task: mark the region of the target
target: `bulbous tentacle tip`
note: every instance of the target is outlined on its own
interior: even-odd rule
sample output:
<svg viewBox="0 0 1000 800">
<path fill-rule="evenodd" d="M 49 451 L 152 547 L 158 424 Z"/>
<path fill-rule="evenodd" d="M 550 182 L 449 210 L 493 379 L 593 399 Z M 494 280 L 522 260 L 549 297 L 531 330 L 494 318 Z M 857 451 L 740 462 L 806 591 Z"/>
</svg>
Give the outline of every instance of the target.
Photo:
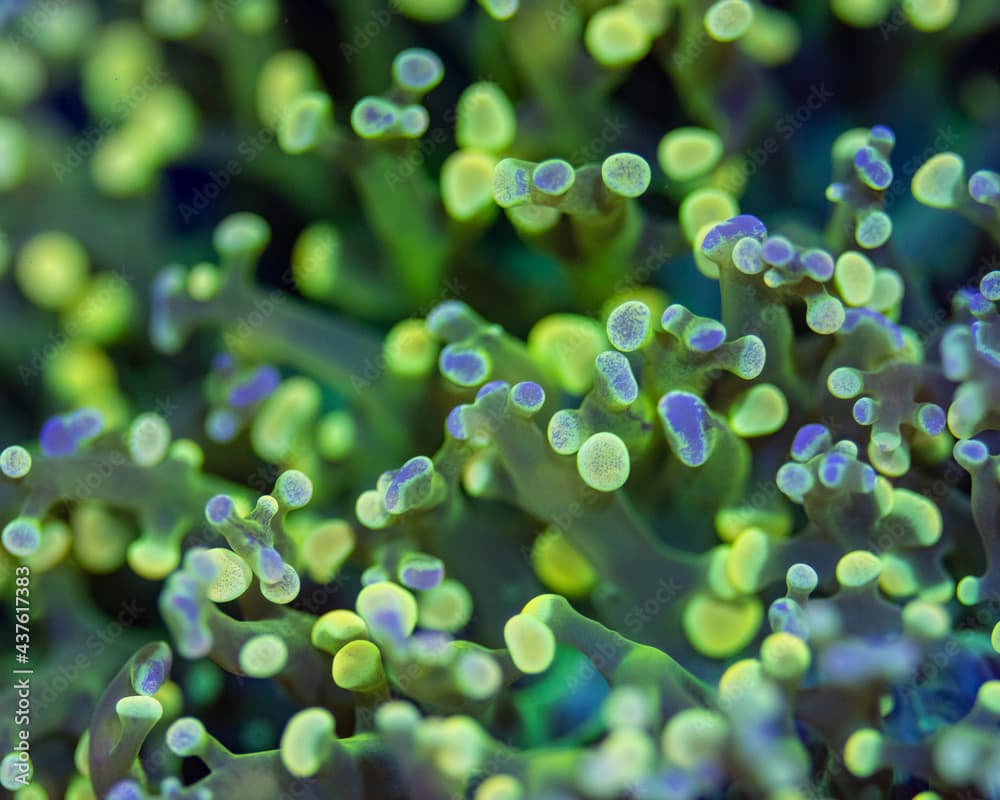
<svg viewBox="0 0 1000 800">
<path fill-rule="evenodd" d="M 707 404 L 698 396 L 687 392 L 676 391 L 665 394 L 659 401 L 658 410 L 668 442 L 675 455 L 687 466 L 698 467 L 706 463 L 713 451 L 717 436 L 718 427 Z"/>
<path fill-rule="evenodd" d="M 392 62 L 392 76 L 397 86 L 402 89 L 419 94 L 426 93 L 440 84 L 444 77 L 444 65 L 439 56 L 429 49 L 414 47 L 400 52 Z"/>
<path fill-rule="evenodd" d="M 705 237 L 702 243 L 702 253 L 716 263 L 722 266 L 738 243 L 745 238 L 749 238 L 761 243 L 767 235 L 767 230 L 763 222 L 755 216 L 749 215 L 738 215 L 724 222 L 716 224 Z"/>
<path fill-rule="evenodd" d="M 239 212 L 224 219 L 215 229 L 213 236 L 213 243 L 217 252 L 225 259 L 232 258 L 256 259 L 268 245 L 271 235 L 270 226 L 261 216 L 248 212 Z"/>
</svg>

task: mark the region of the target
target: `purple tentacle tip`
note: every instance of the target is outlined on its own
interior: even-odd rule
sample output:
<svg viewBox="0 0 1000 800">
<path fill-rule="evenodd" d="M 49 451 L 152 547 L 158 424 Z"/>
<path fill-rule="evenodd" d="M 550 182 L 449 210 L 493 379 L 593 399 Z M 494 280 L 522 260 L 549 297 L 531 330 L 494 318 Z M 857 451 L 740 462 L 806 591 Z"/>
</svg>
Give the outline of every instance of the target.
<svg viewBox="0 0 1000 800">
<path fill-rule="evenodd" d="M 532 180 L 536 187 L 543 192 L 550 194 L 564 193 L 572 183 L 573 177 L 573 168 L 569 163 L 555 159 L 541 164 L 533 171 Z"/>
<path fill-rule="evenodd" d="M 688 338 L 688 343 L 692 349 L 703 353 L 707 353 L 713 351 L 722 345 L 725 340 L 726 334 L 725 328 L 719 323 L 711 323 L 702 325 Z"/>
<path fill-rule="evenodd" d="M 460 405 L 453 408 L 446 418 L 446 430 L 454 439 L 462 441 L 468 439 L 470 434 L 463 420 L 465 405 Z"/>
<path fill-rule="evenodd" d="M 803 253 L 800 260 L 806 272 L 810 277 L 819 282 L 825 282 L 834 276 L 835 264 L 831 256 L 826 251 L 815 249 Z"/>
<path fill-rule="evenodd" d="M 412 589 L 423 591 L 429 590 L 440 584 L 444 576 L 444 565 L 440 561 L 428 559 L 410 562 L 404 565 L 401 571 L 401 580 L 404 585 Z"/>
<path fill-rule="evenodd" d="M 956 459 L 964 468 L 968 469 L 985 464 L 989 458 L 989 451 L 987 447 L 982 441 L 972 439 L 958 441 L 954 447 L 953 452 Z"/>
<path fill-rule="evenodd" d="M 834 488 L 840 485 L 846 474 L 849 463 L 848 459 L 842 454 L 838 452 L 834 452 L 829 454 L 824 458 L 819 471 L 819 476 L 824 485 L 830 488 Z"/>
<path fill-rule="evenodd" d="M 759 240 L 763 240 L 767 233 L 764 223 L 756 217 L 751 215 L 739 215 L 716 225 L 709 232 L 703 241 L 702 250 L 708 256 L 718 253 L 726 244 L 732 244 L 745 237 L 749 237 Z"/>
<path fill-rule="evenodd" d="M 676 391 L 668 393 L 661 398 L 658 409 L 672 448 L 679 459 L 688 466 L 697 467 L 705 463 L 711 453 L 712 437 L 712 419 L 706 404 L 698 396 L 685 392 Z"/>
<path fill-rule="evenodd" d="M 40 433 L 40 444 L 43 454 L 49 457 L 70 455 L 75 452 L 76 444 L 71 432 L 63 417 L 57 416 L 49 419 L 44 423 Z"/>
<path fill-rule="evenodd" d="M 997 205 L 1000 200 L 1000 177 L 995 173 L 981 171 L 976 173 L 969 179 L 968 186 L 969 193 L 976 202 L 982 204 Z"/>
<path fill-rule="evenodd" d="M 510 384 L 505 381 L 499 380 L 490 381 L 485 384 L 477 391 L 476 400 L 479 400 L 488 395 L 498 391 L 503 391 L 509 388 Z"/>
<path fill-rule="evenodd" d="M 796 461 L 805 462 L 829 448 L 832 442 L 829 430 L 823 424 L 807 424 L 798 430 L 792 445 L 791 454 Z"/>
<path fill-rule="evenodd" d="M 943 409 L 939 406 L 935 404 L 927 404 L 920 409 L 920 421 L 926 433 L 932 436 L 938 435 L 944 431 L 946 426 L 946 415 Z"/>
<path fill-rule="evenodd" d="M 855 166 L 864 177 L 866 183 L 875 189 L 882 190 L 888 187 L 891 183 L 893 175 L 891 168 L 878 151 L 873 147 L 867 146 L 857 151 L 854 161 Z"/>
<path fill-rule="evenodd" d="M 277 369 L 269 365 L 263 365 L 246 381 L 232 389 L 229 395 L 229 403 L 233 406 L 238 408 L 248 406 L 269 396 L 278 386 L 280 382 L 280 374 Z"/>
<path fill-rule="evenodd" d="M 544 404 L 545 398 L 545 394 L 542 388 L 538 383 L 530 381 L 516 383 L 512 390 L 512 398 L 514 402 L 518 407 L 533 411 L 538 410 Z"/>
<path fill-rule="evenodd" d="M 165 665 L 160 659 L 153 659 L 143 664 L 142 674 L 137 686 L 135 687 L 138 692 L 147 696 L 155 694 L 166 679 L 167 670 Z"/>
<path fill-rule="evenodd" d="M 971 324 L 971 331 L 976 351 L 984 361 L 996 368 L 1000 368 L 1000 328 L 993 319 L 988 322 L 979 320 Z"/>
<path fill-rule="evenodd" d="M 784 266 L 789 264 L 793 260 L 795 253 L 794 249 L 790 241 L 782 236 L 773 236 L 767 238 L 762 245 L 762 256 L 767 263 L 776 266 Z"/>
<path fill-rule="evenodd" d="M 983 277 L 980 283 L 980 293 L 989 300 L 995 302 L 1000 299 L 1000 271 L 992 271 Z"/>
<path fill-rule="evenodd" d="M 211 498 L 206 505 L 205 512 L 207 520 L 214 524 L 220 524 L 229 518 L 235 511 L 235 507 L 231 498 L 228 495 L 220 494 Z"/>
<path fill-rule="evenodd" d="M 272 547 L 266 547 L 261 550 L 259 554 L 259 565 L 263 579 L 269 582 L 276 582 L 282 579 L 284 575 L 285 564 L 279 553 Z"/>
<path fill-rule="evenodd" d="M 106 795 L 107 800 L 142 800 L 146 796 L 139 784 L 135 781 L 131 779 L 125 779 L 113 785 Z"/>
<path fill-rule="evenodd" d="M 84 408 L 76 411 L 66 417 L 66 421 L 70 433 L 75 443 L 79 444 L 100 434 L 104 425 L 103 417 L 98 410 L 88 408 Z"/>
<path fill-rule="evenodd" d="M 222 352 L 215 355 L 211 362 L 211 370 L 224 374 L 230 373 L 236 367 L 236 358 L 230 353 L 226 352 Z"/>
<path fill-rule="evenodd" d="M 488 377 L 489 365 L 483 354 L 471 350 L 461 351 L 450 345 L 442 351 L 439 362 L 441 371 L 447 378 L 462 386 L 475 386 L 481 383 Z"/>
<path fill-rule="evenodd" d="M 904 341 L 902 330 L 882 314 L 867 308 L 850 308 L 845 311 L 845 318 L 839 332 L 844 333 L 849 333 L 856 329 L 859 325 L 865 322 L 873 323 L 881 328 L 890 336 L 893 346 L 897 349 L 903 349 Z"/>
<path fill-rule="evenodd" d="M 890 127 L 883 125 L 874 125 L 869 132 L 869 140 L 885 143 L 891 145 L 895 143 L 895 135 Z"/>
</svg>

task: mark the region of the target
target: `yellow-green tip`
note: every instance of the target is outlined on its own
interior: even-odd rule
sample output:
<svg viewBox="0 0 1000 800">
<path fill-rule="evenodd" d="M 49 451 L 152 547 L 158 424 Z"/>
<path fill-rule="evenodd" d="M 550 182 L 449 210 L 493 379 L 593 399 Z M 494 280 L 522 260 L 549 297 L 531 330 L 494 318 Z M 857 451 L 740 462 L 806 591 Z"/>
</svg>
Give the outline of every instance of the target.
<svg viewBox="0 0 1000 800">
<path fill-rule="evenodd" d="M 831 0 L 831 8 L 835 15 L 844 23 L 859 28 L 868 28 L 877 25 L 888 15 L 892 5 L 892 0 Z"/>
<path fill-rule="evenodd" d="M 129 695 L 117 701 L 115 708 L 116 713 L 123 722 L 139 723 L 151 725 L 159 721 L 163 713 L 163 709 L 159 701 L 152 696 L 138 695 Z"/>
<path fill-rule="evenodd" d="M 46 231 L 33 237 L 25 243 L 18 254 L 15 266 L 15 277 L 19 287 L 26 298 L 40 308 L 52 311 L 66 309 L 84 292 L 90 270 L 89 257 L 81 244 L 70 235 L 57 231 Z"/>
<path fill-rule="evenodd" d="M 577 454 L 577 465 L 578 473 L 587 485 L 599 491 L 606 492 L 614 491 L 624 485 L 630 473 L 630 457 L 626 446 L 620 437 L 610 432 L 599 432 L 589 437 L 580 448 Z"/>
<path fill-rule="evenodd" d="M 868 728 L 864 728 L 853 733 L 846 742 L 844 749 L 844 762 L 850 772 L 857 777 L 864 778 L 868 777 L 875 773 L 881 766 L 883 743 L 883 737 L 878 731 Z"/>
<path fill-rule="evenodd" d="M 793 58 L 799 49 L 801 42 L 801 32 L 795 19 L 791 14 L 759 4 L 755 9 L 753 22 L 739 43 L 741 50 L 757 62 L 770 67 L 785 64 Z"/>
<path fill-rule="evenodd" d="M 652 42 L 649 33 L 639 17 L 628 8 L 622 5 L 611 5 L 600 10 L 591 17 L 584 35 L 585 44 L 592 57 L 602 65 L 613 68 L 626 66 L 640 61 L 649 51 Z"/>
<path fill-rule="evenodd" d="M 418 607 L 414 596 L 406 589 L 388 580 L 363 586 L 356 599 L 356 608 L 359 615 L 373 629 L 378 627 L 375 623 L 390 617 L 398 628 L 398 632 L 405 636 L 409 636 L 415 628 L 418 616 Z"/>
<path fill-rule="evenodd" d="M 977 695 L 977 706 L 994 717 L 1000 717 L 1000 680 L 989 680 L 980 685 Z"/>
<path fill-rule="evenodd" d="M 232 551 L 224 548 L 212 548 L 205 554 L 215 566 L 215 574 L 207 589 L 207 596 L 212 602 L 221 603 L 229 602 L 238 598 L 248 589 L 253 577 L 252 570 L 244 559 Z"/>
<path fill-rule="evenodd" d="M 465 5 L 465 0 L 394 0 L 393 6 L 403 15 L 412 19 L 423 22 L 443 22 L 457 15 Z"/>
<path fill-rule="evenodd" d="M 893 491 L 893 502 L 891 516 L 899 520 L 904 520 L 911 529 L 918 543 L 922 546 L 927 547 L 932 546 L 939 541 L 943 531 L 943 522 L 941 512 L 933 501 L 921 494 L 902 488 L 898 488 Z"/>
<path fill-rule="evenodd" d="M 409 318 L 394 325 L 386 335 L 383 352 L 388 369 L 396 375 L 409 378 L 425 377 L 434 371 L 437 362 L 438 348 L 436 341 L 428 329 L 423 319 Z"/>
<path fill-rule="evenodd" d="M 745 0 L 720 0 L 711 6 L 705 14 L 704 21 L 705 29 L 713 39 L 722 42 L 730 42 L 741 38 L 747 31 L 753 21 L 754 14 L 752 6 Z"/>
<path fill-rule="evenodd" d="M 355 537 L 353 529 L 345 520 L 334 519 L 323 523 L 310 530 L 299 546 L 299 553 L 311 578 L 321 584 L 327 583 L 335 578 L 342 564 L 355 548 Z"/>
<path fill-rule="evenodd" d="M 911 25 L 918 30 L 924 32 L 935 32 L 945 29 L 953 22 L 959 11 L 959 0 L 908 0 L 902 4 L 902 9 Z"/>
<path fill-rule="evenodd" d="M 473 220 L 496 208 L 493 198 L 493 176 L 498 162 L 496 157 L 483 150 L 463 149 L 450 154 L 442 166 L 441 175 L 441 198 L 446 211 L 451 218 L 463 222 Z"/>
<path fill-rule="evenodd" d="M 525 614 L 518 614 L 508 620 L 504 628 L 504 639 L 516 668 L 527 674 L 537 674 L 545 671 L 552 662 L 555 656 L 556 643 L 552 631 L 546 624 L 535 617 Z"/>
<path fill-rule="evenodd" d="M 834 276 L 834 283 L 841 298 L 847 305 L 854 307 L 864 306 L 871 298 L 875 288 L 875 268 L 867 256 L 860 252 L 849 250 L 841 254 L 837 259 Z"/>
<path fill-rule="evenodd" d="M 314 647 L 334 655 L 346 644 L 353 641 L 367 638 L 367 627 L 363 619 L 353 612 L 346 609 L 334 609 L 319 617 L 313 625 L 311 632 L 311 642 Z"/>
<path fill-rule="evenodd" d="M 338 651 L 333 660 L 332 671 L 333 680 L 340 687 L 351 691 L 365 693 L 375 691 L 386 682 L 379 648 L 368 640 L 357 640 L 348 643 Z"/>
<path fill-rule="evenodd" d="M 737 654 L 750 643 L 758 632 L 763 616 L 763 604 L 755 597 L 729 601 L 722 600 L 705 593 L 697 593 L 688 601 L 683 614 L 683 628 L 690 643 L 700 654 L 713 658 L 725 658 Z"/>
<path fill-rule="evenodd" d="M 479 785 L 474 796 L 474 800 L 522 800 L 525 796 L 523 788 L 519 780 L 512 775 L 497 774 L 489 777 Z"/>
<path fill-rule="evenodd" d="M 323 415 L 318 424 L 316 431 L 316 444 L 318 452 L 322 457 L 331 461 L 338 461 L 343 459 L 353 451 L 357 436 L 357 428 L 353 414 L 349 410 L 341 409 L 335 409 Z"/>
<path fill-rule="evenodd" d="M 299 778 L 308 778 L 313 776 L 320 770 L 330 751 L 335 734 L 335 719 L 327 709 L 317 707 L 305 709 L 292 716 L 287 723 L 281 738 L 279 749 L 281 761 L 290 774 Z"/>
<path fill-rule="evenodd" d="M 932 208 L 948 209 L 955 206 L 965 184 L 965 171 L 963 159 L 955 153 L 945 152 L 933 156 L 919 168 L 912 178 L 911 189 L 914 197 L 921 203 Z"/>
<path fill-rule="evenodd" d="M 731 706 L 745 694 L 760 684 L 763 679 L 763 672 L 761 664 L 757 659 L 747 658 L 733 663 L 723 674 L 719 680 L 718 688 L 720 705 L 724 708 Z"/>
<path fill-rule="evenodd" d="M 694 708 L 681 711 L 672 717 L 664 729 L 661 739 L 661 750 L 667 759 L 684 769 L 695 769 L 714 760 L 721 754 L 729 734 L 729 725 L 720 714 L 706 709 Z"/>
<path fill-rule="evenodd" d="M 331 98 L 325 92 L 309 91 L 301 94 L 289 103 L 278 127 L 278 142 L 284 152 L 294 155 L 306 153 L 320 145 L 333 128 L 333 110 Z"/>
<path fill-rule="evenodd" d="M 455 633 L 467 624 L 473 613 L 473 602 L 471 594 L 460 582 L 447 577 L 437 586 L 429 590 L 421 592 L 418 597 L 418 620 L 422 628 Z"/>
<path fill-rule="evenodd" d="M 527 341 L 529 355 L 546 376 L 569 394 L 582 395 L 592 386 L 595 374 L 595 359 L 608 345 L 604 327 L 597 321 L 586 316 L 563 313 L 546 316 L 536 323 L 529 333 Z"/>
<path fill-rule="evenodd" d="M 738 397 L 730 409 L 729 418 L 730 427 L 738 435 L 745 438 L 766 436 L 781 430 L 788 418 L 788 405 L 786 397 L 780 388 L 770 383 L 763 383 L 755 385 Z"/>
<path fill-rule="evenodd" d="M 762 642 L 760 658 L 762 666 L 766 674 L 778 680 L 785 681 L 797 680 L 808 670 L 811 660 L 811 653 L 807 644 L 801 639 L 788 632 L 778 632 L 770 635 Z"/>
<path fill-rule="evenodd" d="M 456 143 L 461 148 L 472 148 L 498 154 L 510 147 L 516 135 L 516 117 L 513 105 L 500 87 L 491 82 L 477 82 L 466 88 L 460 97 L 456 109 Z"/>
<path fill-rule="evenodd" d="M 244 673 L 253 678 L 269 678 L 279 673 L 286 665 L 288 658 L 288 650 L 284 640 L 275 634 L 261 634 L 250 639 L 242 646 L 239 652 L 239 664 Z"/>
<path fill-rule="evenodd" d="M 503 684 L 503 672 L 497 660 L 491 655 L 487 653 L 473 651 L 462 654 L 455 664 L 453 670 L 455 685 L 464 696 L 472 700 L 486 700 L 495 696 Z"/>
<path fill-rule="evenodd" d="M 570 598 L 578 598 L 587 596 L 596 584 L 598 576 L 597 571 L 558 529 L 548 529 L 535 539 L 531 552 L 531 562 L 535 572 L 539 579 L 547 589 Z"/>
<path fill-rule="evenodd" d="M 726 576 L 730 585 L 738 592 L 745 595 L 754 594 L 758 589 L 759 580 L 770 553 L 770 539 L 765 531 L 756 527 L 748 527 L 741 532 L 734 541 L 726 559 Z"/>
<path fill-rule="evenodd" d="M 657 153 L 659 165 L 669 179 L 682 182 L 692 180 L 706 174 L 718 164 L 723 152 L 723 143 L 721 138 L 713 131 L 695 127 L 683 127 L 672 130 L 661 139 Z"/>
<path fill-rule="evenodd" d="M 339 272 L 341 240 L 339 230 L 331 223 L 321 221 L 313 223 L 303 230 L 294 244 L 291 257 L 292 274 L 299 290 L 307 297 L 318 299 L 329 297 L 336 287 Z"/>
<path fill-rule="evenodd" d="M 262 66 L 257 81 L 256 103 L 258 116 L 261 123 L 273 129 L 279 129 L 291 109 L 291 105 L 300 95 L 319 88 L 319 78 L 312 60 L 304 52 L 290 49 L 273 54 Z"/>
<path fill-rule="evenodd" d="M 694 243 L 700 231 L 707 226 L 709 230 L 713 225 L 739 215 L 739 208 L 735 198 L 728 192 L 715 188 L 700 188 L 686 195 L 678 210 L 678 217 L 686 238 L 689 242 Z M 718 265 L 710 261 L 716 268 L 716 278 Z"/>
<path fill-rule="evenodd" d="M 141 414 L 135 418 L 129 428 L 126 438 L 129 451 L 133 461 L 141 466 L 154 466 L 165 457 L 171 441 L 171 433 L 169 425 L 163 417 L 153 412 Z"/>
<path fill-rule="evenodd" d="M 980 593 L 979 578 L 970 575 L 962 578 L 958 583 L 956 587 L 956 598 L 964 605 L 969 606 L 974 605 L 980 601 Z"/>
<path fill-rule="evenodd" d="M 836 571 L 836 577 L 841 586 L 847 588 L 857 588 L 870 584 L 878 579 L 881 572 L 881 563 L 878 557 L 869 551 L 857 550 L 844 555 L 837 564 Z"/>
</svg>

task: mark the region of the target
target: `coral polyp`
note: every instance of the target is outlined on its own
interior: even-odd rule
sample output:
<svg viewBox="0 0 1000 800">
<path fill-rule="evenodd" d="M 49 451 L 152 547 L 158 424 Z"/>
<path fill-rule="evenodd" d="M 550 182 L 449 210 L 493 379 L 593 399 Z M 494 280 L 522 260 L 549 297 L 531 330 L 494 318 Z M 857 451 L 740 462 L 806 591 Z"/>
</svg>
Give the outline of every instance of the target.
<svg viewBox="0 0 1000 800">
<path fill-rule="evenodd" d="M 29 0 L 0 11 L 0 356 L 0 578 L 9 680 L 0 693 L 0 787 L 16 800 L 411 800 L 877 800 L 998 800 L 1000 788 L 1000 83 L 994 66 L 1000 15 L 992 0 L 717 0 L 283 0 Z"/>
</svg>

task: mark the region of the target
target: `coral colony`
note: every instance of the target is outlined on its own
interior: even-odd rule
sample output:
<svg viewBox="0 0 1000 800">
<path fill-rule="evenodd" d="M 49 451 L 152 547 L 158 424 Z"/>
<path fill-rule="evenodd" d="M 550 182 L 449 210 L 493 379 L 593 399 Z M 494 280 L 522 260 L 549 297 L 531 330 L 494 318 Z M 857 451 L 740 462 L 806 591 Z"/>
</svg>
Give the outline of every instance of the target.
<svg viewBox="0 0 1000 800">
<path fill-rule="evenodd" d="M 1000 5 L 993 0 L 307 0 L 17 0 L 4 4 L 0 42 L 0 417 L 0 511 L 5 683 L 0 691 L 0 784 L 16 800 L 303 800 L 307 798 L 451 800 L 751 800 L 997 800 L 1000 796 L 1000 179 Z"/>
</svg>

